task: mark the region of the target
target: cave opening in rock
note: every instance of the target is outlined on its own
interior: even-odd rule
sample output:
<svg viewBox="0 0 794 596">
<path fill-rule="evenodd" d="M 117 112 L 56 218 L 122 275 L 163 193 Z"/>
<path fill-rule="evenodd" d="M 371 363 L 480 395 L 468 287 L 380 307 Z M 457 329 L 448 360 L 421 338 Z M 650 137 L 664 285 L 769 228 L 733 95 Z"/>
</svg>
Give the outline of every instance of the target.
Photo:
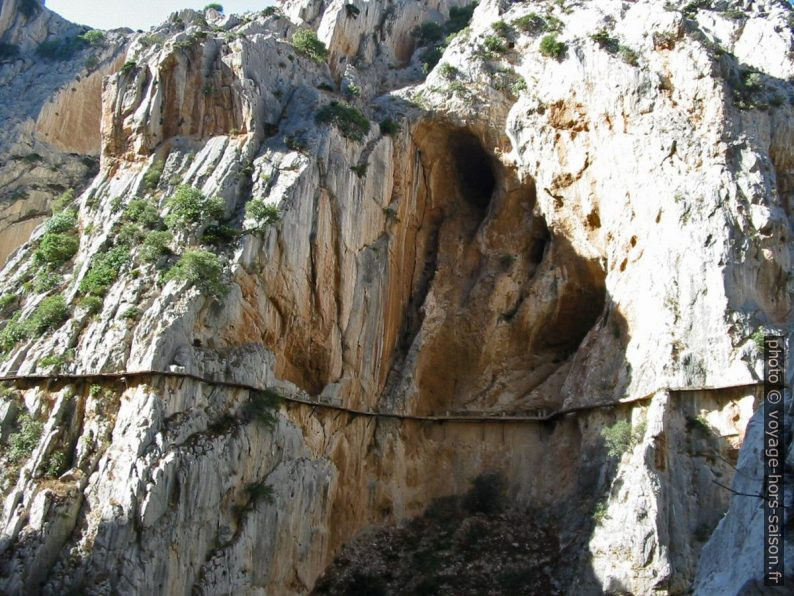
<svg viewBox="0 0 794 596">
<path fill-rule="evenodd" d="M 459 131 L 449 136 L 448 148 L 453 160 L 454 169 L 462 197 L 471 205 L 479 210 L 485 210 L 489 205 L 496 186 L 496 177 L 493 166 L 493 160 L 476 137 L 468 131 Z"/>
</svg>

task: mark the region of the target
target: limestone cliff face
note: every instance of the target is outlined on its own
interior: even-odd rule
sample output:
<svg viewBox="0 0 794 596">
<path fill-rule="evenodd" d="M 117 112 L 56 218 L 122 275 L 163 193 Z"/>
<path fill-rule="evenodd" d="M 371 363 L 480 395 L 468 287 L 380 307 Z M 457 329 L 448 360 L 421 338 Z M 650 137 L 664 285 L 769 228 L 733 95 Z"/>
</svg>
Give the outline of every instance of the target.
<svg viewBox="0 0 794 596">
<path fill-rule="evenodd" d="M 4 263 L 11 252 L 28 240 L 31 231 L 47 217 L 52 200 L 69 188 L 83 188 L 96 173 L 96 158 L 100 150 L 101 89 L 103 77 L 115 71 L 121 66 L 125 41 L 124 33 L 110 33 L 93 45 L 79 41 L 78 36 L 88 30 L 66 21 L 47 9 L 37 0 L 3 0 L 0 5 L 0 106 L 2 129 L 0 136 L 0 261 Z M 49 43 L 54 53 L 41 53 Z"/>
<path fill-rule="evenodd" d="M 4 459 L 0 586 L 8 593 L 306 593 L 342 544 L 368 525 L 400 521 L 420 512 L 436 497 L 461 492 L 479 472 L 502 470 L 514 502 L 555 512 L 576 570 L 568 592 L 681 593 L 695 581 L 708 594 L 715 575 L 698 564 L 701 548 L 729 506 L 729 486 L 748 421 L 757 405 L 761 362 L 754 335 L 764 331 L 791 336 L 792 60 L 775 49 L 791 47 L 790 10 L 778 2 L 751 3 L 738 14 L 655 1 L 510 4 L 483 0 L 469 18 L 462 2 L 289 2 L 280 9 L 240 17 L 181 10 L 160 27 L 132 38 L 120 72 L 103 79 L 100 171 L 67 214 L 36 230 L 0 274 L 6 319 L 0 373 L 24 377 L 5 391 L 0 412 Z M 223 212 L 190 219 L 171 198 L 189 186 L 218 201 Z M 80 113 L 58 121 L 52 107 L 38 121 L 56 148 L 86 121 Z M 721 524 L 705 555 L 713 563 L 749 515 Z M 79 239 L 75 254 L 46 261 L 48 244 L 61 227 Z M 632 423 L 621 452 L 609 457 L 601 431 L 619 420 Z M 308 57 L 293 36 L 309 27 L 328 48 L 327 60 Z M 455 38 L 410 32 L 430 20 Z M 278 391 L 288 402 L 273 411 L 258 390 Z M 179 277 L 199 249 L 210 264 Z M 88 77 L 74 94 L 93 94 L 99 80 Z M 263 204 L 277 208 L 278 219 L 256 217 Z M 756 557 L 740 544 L 731 557 Z M 742 582 L 760 572 L 749 562 Z"/>
</svg>

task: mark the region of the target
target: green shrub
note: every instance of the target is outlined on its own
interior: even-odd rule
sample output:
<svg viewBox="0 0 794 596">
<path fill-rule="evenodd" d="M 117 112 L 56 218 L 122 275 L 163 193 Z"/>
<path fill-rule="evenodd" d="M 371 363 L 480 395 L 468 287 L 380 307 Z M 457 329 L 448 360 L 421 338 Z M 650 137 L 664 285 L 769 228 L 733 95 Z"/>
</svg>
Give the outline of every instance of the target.
<svg viewBox="0 0 794 596">
<path fill-rule="evenodd" d="M 49 330 L 55 329 L 64 323 L 69 317 L 67 305 L 63 296 L 58 295 L 45 298 L 37 307 L 31 315 L 25 322 L 24 326 L 27 337 L 37 337 Z"/>
<path fill-rule="evenodd" d="M 751 335 L 751 339 L 760 353 L 763 354 L 765 345 L 764 344 L 764 340 L 765 334 L 763 329 L 758 329 Z"/>
<path fill-rule="evenodd" d="M 354 166 L 350 166 L 350 170 L 354 172 L 359 178 L 365 176 L 368 167 L 368 163 L 365 163 Z"/>
<path fill-rule="evenodd" d="M 51 454 L 46 463 L 43 471 L 46 476 L 56 478 L 62 474 L 66 466 L 66 455 L 62 450 L 57 450 Z"/>
<path fill-rule="evenodd" d="M 325 61 L 328 55 L 328 51 L 324 43 L 318 39 L 316 33 L 309 29 L 301 29 L 296 31 L 292 38 L 292 44 L 298 52 L 314 60 L 319 63 Z"/>
<path fill-rule="evenodd" d="M 608 509 L 608 503 L 605 498 L 597 503 L 593 513 L 593 519 L 596 525 L 601 525 L 607 515 Z"/>
<path fill-rule="evenodd" d="M 249 400 L 244 409 L 244 415 L 246 420 L 251 421 L 258 421 L 271 430 L 274 429 L 278 419 L 277 414 L 283 400 L 281 396 L 276 390 L 269 389 L 258 391 L 251 391 L 249 394 Z"/>
<path fill-rule="evenodd" d="M 153 229 L 159 226 L 161 222 L 158 210 L 154 204 L 147 200 L 136 198 L 130 201 L 126 207 L 124 213 L 124 218 L 128 221 L 143 226 L 144 228 Z"/>
<path fill-rule="evenodd" d="M 734 20 L 745 20 L 749 17 L 745 12 L 739 9 L 728 9 L 723 12 L 723 15 L 728 18 Z"/>
<path fill-rule="evenodd" d="M 8 458 L 12 464 L 18 464 L 31 456 L 33 451 L 37 446 L 42 433 L 43 427 L 42 423 L 34 420 L 26 411 L 19 416 L 18 423 L 19 430 L 8 437 L 8 443 L 9 447 L 8 452 Z"/>
<path fill-rule="evenodd" d="M 129 250 L 127 246 L 121 245 L 112 248 L 105 252 L 96 255 L 93 259 L 87 272 L 80 283 L 79 288 L 82 294 L 103 297 L 117 279 L 121 270 L 130 260 Z"/>
<path fill-rule="evenodd" d="M 64 364 L 66 364 L 68 360 L 68 356 L 64 354 L 51 354 L 41 358 L 37 363 L 37 367 L 44 368 L 53 368 L 56 372 L 60 370 Z"/>
<path fill-rule="evenodd" d="M 76 198 L 74 189 L 68 189 L 54 200 L 51 206 L 52 213 L 55 214 L 62 212 L 73 204 Z"/>
<path fill-rule="evenodd" d="M 273 504 L 275 500 L 273 487 L 268 485 L 264 482 L 256 482 L 248 485 L 246 488 L 250 501 L 254 502 L 256 501 L 263 500 L 269 504 Z"/>
<path fill-rule="evenodd" d="M 74 234 L 54 233 L 48 233 L 43 234 L 38 247 L 33 254 L 34 264 L 39 265 L 47 264 L 57 266 L 71 259 L 77 253 L 79 246 L 79 240 Z"/>
<path fill-rule="evenodd" d="M 141 311 L 137 306 L 133 306 L 128 308 L 122 313 L 122 317 L 127 320 L 137 321 L 141 315 Z"/>
<path fill-rule="evenodd" d="M 361 92 L 361 88 L 357 85 L 353 83 L 348 83 L 345 88 L 345 95 L 349 98 L 355 98 L 360 97 Z"/>
<path fill-rule="evenodd" d="M 397 122 L 392 119 L 387 117 L 381 121 L 379 125 L 381 134 L 384 135 L 395 136 L 400 130 L 400 126 Z"/>
<path fill-rule="evenodd" d="M 427 45 L 442 40 L 444 37 L 444 27 L 438 23 L 430 21 L 427 21 L 415 27 L 412 32 L 412 35 L 416 38 L 419 45 Z"/>
<path fill-rule="evenodd" d="M 92 46 L 95 46 L 103 44 L 105 37 L 104 32 L 97 30 L 91 30 L 79 36 L 80 39 L 85 42 Z"/>
<path fill-rule="evenodd" d="M 229 243 L 238 237 L 240 233 L 237 229 L 226 224 L 211 224 L 206 227 L 201 236 L 201 242 L 204 244 L 209 244 L 218 246 Z"/>
<path fill-rule="evenodd" d="M 253 219 L 256 223 L 256 228 L 260 230 L 277 222 L 280 217 L 277 205 L 269 205 L 262 199 L 258 198 L 254 198 L 247 203 L 245 209 L 247 218 Z"/>
<path fill-rule="evenodd" d="M 164 167 L 164 162 L 161 160 L 156 160 L 143 177 L 143 184 L 145 189 L 151 191 L 156 190 L 162 176 Z"/>
<path fill-rule="evenodd" d="M 444 78 L 448 80 L 452 80 L 456 78 L 461 72 L 455 67 L 447 63 L 443 63 L 439 68 L 439 74 Z"/>
<path fill-rule="evenodd" d="M 103 307 L 104 303 L 104 298 L 99 296 L 93 295 L 89 295 L 83 297 L 80 301 L 80 306 L 85 309 L 88 314 L 95 314 L 101 311 Z"/>
<path fill-rule="evenodd" d="M 129 75 L 132 72 L 137 69 L 137 63 L 133 60 L 129 60 L 122 65 L 120 69 L 120 73 L 125 76 Z"/>
<path fill-rule="evenodd" d="M 62 277 L 56 273 L 42 268 L 33 279 L 32 286 L 33 291 L 39 294 L 47 292 L 57 286 L 61 282 Z"/>
<path fill-rule="evenodd" d="M 639 443 L 644 435 L 646 426 L 644 422 L 638 425 L 636 429 L 632 430 L 632 426 L 630 421 L 622 420 L 616 422 L 612 425 L 604 428 L 601 433 L 605 441 L 608 451 L 608 455 L 612 457 L 619 457 Z"/>
<path fill-rule="evenodd" d="M 477 5 L 477 2 L 473 2 L 465 6 L 459 7 L 451 7 L 449 11 L 449 18 L 445 25 L 445 28 L 448 34 L 457 33 L 469 25 L 474 11 Z"/>
<path fill-rule="evenodd" d="M 210 3 L 205 6 L 204 11 L 212 9 L 217 11 L 218 12 L 223 13 L 224 9 L 222 5 L 218 3 Z"/>
<path fill-rule="evenodd" d="M 67 233 L 76 231 L 77 221 L 77 212 L 71 209 L 68 209 L 57 213 L 50 218 L 45 226 L 46 233 Z"/>
<path fill-rule="evenodd" d="M 16 302 L 17 298 L 15 294 L 8 293 L 6 294 L 0 295 L 0 313 L 4 312 L 7 308 Z"/>
<path fill-rule="evenodd" d="M 0 332 L 0 353 L 6 353 L 15 347 L 16 344 L 27 336 L 27 332 L 25 322 L 21 320 L 18 311 L 7 323 L 5 327 Z"/>
<path fill-rule="evenodd" d="M 492 23 L 491 27 L 498 36 L 507 39 L 513 34 L 513 30 L 511 26 L 502 20 L 497 20 Z"/>
<path fill-rule="evenodd" d="M 352 140 L 361 141 L 369 133 L 370 127 L 370 123 L 366 116 L 357 109 L 351 106 L 346 105 L 333 101 L 319 110 L 318 111 L 315 118 L 318 123 L 325 124 L 332 124 L 338 128 L 343 136 Z"/>
<path fill-rule="evenodd" d="M 143 236 L 144 233 L 138 225 L 130 222 L 124 222 L 117 233 L 116 240 L 121 244 L 133 245 L 138 243 Z"/>
<path fill-rule="evenodd" d="M 90 396 L 95 398 L 100 396 L 102 392 L 102 386 L 98 384 L 92 384 L 89 389 L 89 392 Z"/>
<path fill-rule="evenodd" d="M 605 29 L 601 29 L 596 33 L 590 36 L 592 40 L 598 44 L 600 48 L 604 49 L 610 53 L 614 53 L 617 52 L 619 44 L 617 39 L 609 35 L 609 34 Z"/>
<path fill-rule="evenodd" d="M 165 280 L 175 280 L 186 281 L 196 286 L 203 292 L 216 297 L 222 297 L 228 290 L 222 280 L 223 267 L 218 256 L 213 253 L 202 250 L 192 250 L 184 253 L 176 264 L 165 276 Z"/>
<path fill-rule="evenodd" d="M 482 44 L 482 48 L 489 54 L 501 54 L 507 51 L 507 48 L 502 38 L 495 35 L 487 35 Z"/>
<path fill-rule="evenodd" d="M 619 45 L 618 50 L 618 54 L 624 62 L 633 66 L 638 66 L 638 54 L 632 49 L 624 45 Z"/>
<path fill-rule="evenodd" d="M 542 55 L 559 60 L 564 56 L 567 49 L 566 44 L 557 40 L 556 36 L 554 34 L 550 34 L 543 37 L 540 46 L 540 51 Z"/>
<path fill-rule="evenodd" d="M 349 18 L 356 18 L 360 13 L 360 9 L 353 4 L 347 3 L 345 5 L 346 13 Z"/>
<path fill-rule="evenodd" d="M 442 46 L 434 46 L 423 49 L 419 56 L 419 60 L 422 66 L 424 74 L 430 72 L 438 63 L 443 55 L 444 47 Z"/>
<path fill-rule="evenodd" d="M 140 259 L 144 262 L 154 262 L 164 255 L 170 254 L 169 246 L 173 239 L 171 232 L 165 230 L 161 231 L 156 230 L 148 233 L 145 238 L 139 254 Z"/>
<path fill-rule="evenodd" d="M 504 508 L 506 489 L 506 482 L 502 474 L 497 472 L 493 473 L 484 473 L 478 476 L 472 481 L 470 489 L 464 497 L 463 502 L 464 507 L 472 514 L 481 513 L 489 515 L 498 513 Z"/>
<path fill-rule="evenodd" d="M 541 16 L 534 12 L 528 14 L 518 18 L 513 21 L 513 25 L 522 31 L 531 34 L 536 35 L 547 31 L 548 29 L 546 20 Z"/>
<path fill-rule="evenodd" d="M 164 220 L 170 229 L 221 219 L 224 213 L 224 201 L 217 197 L 208 198 L 198 189 L 188 186 L 180 186 L 172 196 L 167 199 L 166 206 L 170 211 Z"/>
<path fill-rule="evenodd" d="M 17 57 L 20 51 L 19 46 L 10 43 L 2 42 L 0 44 L 0 62 L 7 61 Z"/>
</svg>

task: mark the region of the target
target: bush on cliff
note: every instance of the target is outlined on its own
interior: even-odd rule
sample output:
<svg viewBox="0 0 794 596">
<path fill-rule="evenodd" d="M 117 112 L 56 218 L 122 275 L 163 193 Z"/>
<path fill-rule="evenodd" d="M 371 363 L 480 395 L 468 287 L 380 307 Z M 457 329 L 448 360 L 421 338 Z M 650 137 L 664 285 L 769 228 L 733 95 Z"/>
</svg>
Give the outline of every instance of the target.
<svg viewBox="0 0 794 596">
<path fill-rule="evenodd" d="M 314 31 L 307 29 L 300 29 L 293 35 L 292 40 L 293 47 L 300 53 L 310 58 L 319 63 L 325 61 L 328 55 L 328 51 L 324 43 L 319 39 Z"/>
<path fill-rule="evenodd" d="M 180 186 L 172 197 L 167 199 L 166 206 L 170 211 L 164 220 L 170 229 L 219 219 L 224 215 L 224 201 L 217 197 L 207 197 L 198 189 L 188 186 Z"/>
<path fill-rule="evenodd" d="M 343 104 L 333 100 L 331 103 L 318 110 L 315 118 L 317 123 L 324 124 L 333 124 L 341 133 L 345 137 L 353 140 L 360 141 L 369 133 L 370 127 L 370 123 L 364 114 L 354 107 Z"/>
<path fill-rule="evenodd" d="M 200 250 L 194 250 L 183 253 L 176 265 L 164 276 L 166 280 L 175 280 L 186 281 L 196 286 L 203 292 L 215 297 L 222 297 L 228 290 L 222 280 L 223 267 L 218 256 L 208 251 Z"/>
</svg>

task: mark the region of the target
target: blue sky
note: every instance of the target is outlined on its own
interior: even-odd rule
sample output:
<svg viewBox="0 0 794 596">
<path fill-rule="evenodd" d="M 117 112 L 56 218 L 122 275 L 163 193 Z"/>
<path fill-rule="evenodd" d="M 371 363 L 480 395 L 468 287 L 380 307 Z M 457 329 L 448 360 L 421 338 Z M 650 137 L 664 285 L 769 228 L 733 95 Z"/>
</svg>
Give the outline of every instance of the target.
<svg viewBox="0 0 794 596">
<path fill-rule="evenodd" d="M 125 26 L 134 29 L 146 29 L 165 20 L 170 13 L 183 8 L 194 8 L 201 9 L 213 0 L 46 0 L 45 6 L 71 21 L 101 29 L 111 29 Z M 273 0 L 220 0 L 227 14 L 240 13 L 250 10 L 261 10 L 267 6 L 274 4 Z"/>
</svg>

